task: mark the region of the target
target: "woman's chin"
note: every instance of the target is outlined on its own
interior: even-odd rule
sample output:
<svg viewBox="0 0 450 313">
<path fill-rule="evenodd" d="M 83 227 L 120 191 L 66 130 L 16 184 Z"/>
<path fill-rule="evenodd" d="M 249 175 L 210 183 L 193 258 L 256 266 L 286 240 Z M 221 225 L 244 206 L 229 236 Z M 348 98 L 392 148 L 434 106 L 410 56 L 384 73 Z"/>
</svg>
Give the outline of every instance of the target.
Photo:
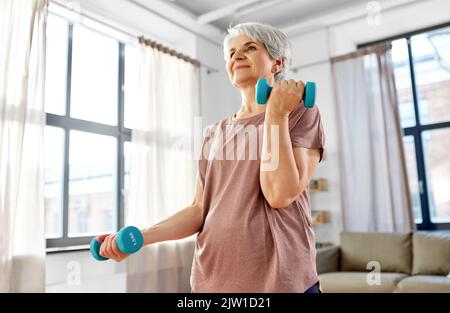
<svg viewBox="0 0 450 313">
<path fill-rule="evenodd" d="M 258 80 L 258 77 L 256 77 L 248 75 L 243 75 L 241 76 L 235 76 L 233 81 L 233 85 L 238 88 L 242 88 L 241 89 L 248 86 L 255 86 Z"/>
</svg>

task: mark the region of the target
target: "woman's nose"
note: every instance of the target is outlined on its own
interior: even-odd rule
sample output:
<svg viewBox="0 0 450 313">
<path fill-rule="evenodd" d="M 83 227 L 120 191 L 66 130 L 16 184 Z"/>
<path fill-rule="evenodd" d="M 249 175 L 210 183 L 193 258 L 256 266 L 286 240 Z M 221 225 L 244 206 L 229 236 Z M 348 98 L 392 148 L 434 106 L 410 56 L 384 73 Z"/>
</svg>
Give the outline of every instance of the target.
<svg viewBox="0 0 450 313">
<path fill-rule="evenodd" d="M 241 60 L 245 59 L 245 55 L 241 49 L 239 49 L 234 53 L 232 58 L 235 60 Z"/>
</svg>

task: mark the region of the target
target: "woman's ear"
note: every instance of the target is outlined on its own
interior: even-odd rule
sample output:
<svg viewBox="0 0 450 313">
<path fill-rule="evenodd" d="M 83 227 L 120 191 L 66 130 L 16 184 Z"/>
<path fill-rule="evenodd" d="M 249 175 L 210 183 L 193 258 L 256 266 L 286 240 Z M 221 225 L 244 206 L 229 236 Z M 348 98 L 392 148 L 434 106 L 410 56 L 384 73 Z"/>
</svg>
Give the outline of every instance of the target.
<svg viewBox="0 0 450 313">
<path fill-rule="evenodd" d="M 275 61 L 275 62 L 272 68 L 272 73 L 276 74 L 276 73 L 280 72 L 283 67 L 284 67 L 285 63 L 285 58 L 281 58 L 281 59 Z"/>
</svg>

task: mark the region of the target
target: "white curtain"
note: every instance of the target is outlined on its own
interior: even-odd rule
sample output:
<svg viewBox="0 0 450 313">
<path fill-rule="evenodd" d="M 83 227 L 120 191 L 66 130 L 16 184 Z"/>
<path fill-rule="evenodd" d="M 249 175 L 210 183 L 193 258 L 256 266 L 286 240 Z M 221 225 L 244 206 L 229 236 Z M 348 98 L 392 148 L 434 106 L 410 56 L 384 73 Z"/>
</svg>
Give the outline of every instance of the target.
<svg viewBox="0 0 450 313">
<path fill-rule="evenodd" d="M 413 229 L 412 209 L 403 154 L 402 131 L 400 125 L 390 45 L 381 45 L 373 48 L 333 59 L 333 71 L 338 110 L 338 127 L 340 140 L 341 162 L 341 188 L 343 203 L 343 220 L 344 230 L 351 231 L 392 232 L 407 232 Z"/>
<path fill-rule="evenodd" d="M 139 89 L 139 128 L 132 130 L 132 154 L 131 158 L 129 194 L 126 212 L 126 223 L 140 227 L 148 227 L 192 203 L 197 168 L 193 144 L 195 118 L 199 113 L 198 88 L 198 68 L 192 64 L 142 44 L 141 51 Z M 127 260 L 127 292 L 190 292 L 189 280 L 194 248 L 192 237 L 185 240 L 158 243 L 147 247 Z"/>
<path fill-rule="evenodd" d="M 48 0 L 1 0 L 0 5 L 0 292 L 44 292 L 45 264 L 44 204 L 43 187 L 43 137 L 45 117 L 44 111 L 45 35 Z"/>
</svg>

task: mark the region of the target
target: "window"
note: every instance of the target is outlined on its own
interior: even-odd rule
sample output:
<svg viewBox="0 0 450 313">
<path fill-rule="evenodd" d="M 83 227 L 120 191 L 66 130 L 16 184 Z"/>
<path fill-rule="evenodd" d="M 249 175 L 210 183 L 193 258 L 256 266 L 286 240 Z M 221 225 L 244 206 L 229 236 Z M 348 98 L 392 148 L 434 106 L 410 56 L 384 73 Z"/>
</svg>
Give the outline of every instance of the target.
<svg viewBox="0 0 450 313">
<path fill-rule="evenodd" d="M 125 104 L 124 113 L 124 126 L 128 128 L 135 128 L 139 126 L 139 119 L 140 115 L 138 110 L 136 106 L 138 94 L 138 87 L 139 49 L 128 44 L 125 48 L 126 63 L 125 70 L 125 96 L 124 100 Z"/>
<path fill-rule="evenodd" d="M 45 99 L 46 120 L 45 135 L 45 189 L 46 235 L 48 248 L 57 248 L 88 244 L 94 235 L 116 231 L 123 225 L 125 178 L 128 182 L 129 169 L 131 130 L 134 120 L 135 87 L 137 79 L 137 47 L 128 46 L 96 30 L 72 23 L 56 14 L 49 14 L 47 26 L 47 47 Z M 127 119 L 127 128 L 123 123 Z M 128 90 L 123 86 L 129 86 Z"/>
<path fill-rule="evenodd" d="M 61 115 L 65 115 L 66 84 L 67 62 L 68 38 L 68 23 L 63 19 L 49 14 L 47 25 L 46 73 L 45 98 L 45 106 L 46 112 Z"/>
<path fill-rule="evenodd" d="M 108 233 L 116 230 L 115 224 L 116 216 L 115 203 L 117 173 L 116 159 L 117 153 L 117 140 L 112 136 L 99 135 L 80 131 L 70 130 L 69 161 L 69 193 L 68 216 L 69 220 L 68 229 L 68 233 L 69 237 L 74 237 L 86 235 L 94 235 L 100 233 Z"/>
<path fill-rule="evenodd" d="M 63 181 L 64 159 L 64 130 L 61 128 L 46 126 L 44 133 L 45 173 L 45 184 L 44 193 L 46 213 L 45 217 L 46 223 L 46 233 L 48 238 L 58 238 L 62 236 L 62 227 L 63 221 L 62 217 L 63 211 Z"/>
<path fill-rule="evenodd" d="M 71 89 L 70 115 L 75 118 L 87 120 L 105 124 L 114 125 L 118 124 L 117 114 L 118 64 L 118 41 L 99 34 L 91 30 L 74 24 L 73 29 L 72 52 Z"/>
<path fill-rule="evenodd" d="M 403 142 L 414 216 L 418 229 L 450 229 L 450 194 L 449 190 L 450 182 L 450 108 L 450 26 L 446 26 L 406 35 L 396 38 L 392 42 L 392 55 L 399 107 L 401 125 L 404 131 L 404 138 Z"/>
</svg>

